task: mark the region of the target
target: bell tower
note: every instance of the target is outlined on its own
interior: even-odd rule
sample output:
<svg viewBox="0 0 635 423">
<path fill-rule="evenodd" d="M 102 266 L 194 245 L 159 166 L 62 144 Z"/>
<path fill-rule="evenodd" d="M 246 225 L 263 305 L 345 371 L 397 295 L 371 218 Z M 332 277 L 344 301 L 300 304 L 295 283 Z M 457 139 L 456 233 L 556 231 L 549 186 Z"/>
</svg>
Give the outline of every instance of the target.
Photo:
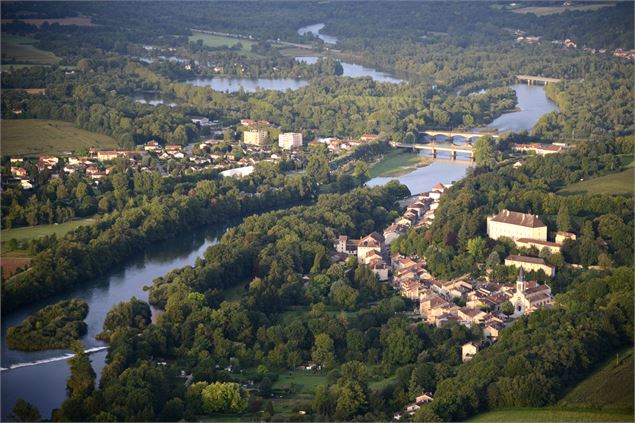
<svg viewBox="0 0 635 423">
<path fill-rule="evenodd" d="M 521 266 L 516 284 L 516 288 L 518 293 L 521 293 L 525 291 L 526 287 L 524 275 L 524 270 L 522 266 Z"/>
</svg>

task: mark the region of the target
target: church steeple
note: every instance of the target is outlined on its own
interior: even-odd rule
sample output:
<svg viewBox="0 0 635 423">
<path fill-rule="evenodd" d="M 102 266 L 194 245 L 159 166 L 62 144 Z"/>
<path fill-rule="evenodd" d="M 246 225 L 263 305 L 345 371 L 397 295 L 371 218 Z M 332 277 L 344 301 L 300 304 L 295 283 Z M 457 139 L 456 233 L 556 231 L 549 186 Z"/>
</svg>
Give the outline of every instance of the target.
<svg viewBox="0 0 635 423">
<path fill-rule="evenodd" d="M 521 265 L 518 277 L 516 286 L 517 292 L 524 292 L 525 290 L 525 283 L 524 270 L 522 266 Z"/>
</svg>

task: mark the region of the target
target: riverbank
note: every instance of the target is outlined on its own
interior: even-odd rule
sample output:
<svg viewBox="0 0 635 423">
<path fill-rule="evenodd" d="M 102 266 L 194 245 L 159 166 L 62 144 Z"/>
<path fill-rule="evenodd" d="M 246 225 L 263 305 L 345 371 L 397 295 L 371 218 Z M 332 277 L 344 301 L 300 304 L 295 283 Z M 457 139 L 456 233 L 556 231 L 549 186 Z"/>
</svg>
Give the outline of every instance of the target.
<svg viewBox="0 0 635 423">
<path fill-rule="evenodd" d="M 370 166 L 369 171 L 370 178 L 381 177 L 393 177 L 405 175 L 421 167 L 427 166 L 432 163 L 433 159 L 402 150 L 396 149 L 385 154 L 377 161 Z"/>
</svg>

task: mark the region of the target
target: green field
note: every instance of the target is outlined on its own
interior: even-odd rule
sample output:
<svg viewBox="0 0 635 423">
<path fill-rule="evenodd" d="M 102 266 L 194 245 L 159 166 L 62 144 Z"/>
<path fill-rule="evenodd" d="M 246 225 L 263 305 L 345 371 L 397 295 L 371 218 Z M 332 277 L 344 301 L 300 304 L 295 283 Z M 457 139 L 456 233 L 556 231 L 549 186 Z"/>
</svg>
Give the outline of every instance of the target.
<svg viewBox="0 0 635 423">
<path fill-rule="evenodd" d="M 251 46 L 257 43 L 254 41 L 248 40 L 209 34 L 197 31 L 192 31 L 193 35 L 188 38 L 190 42 L 199 40 L 202 40 L 204 45 L 210 47 L 220 47 L 224 46 L 228 47 L 232 47 L 239 43 L 242 45 L 241 52 L 248 55 L 255 54 L 251 52 Z"/>
<path fill-rule="evenodd" d="M 594 178 L 576 183 L 568 186 L 558 191 L 558 194 L 565 195 L 594 194 L 600 194 L 604 193 L 614 195 L 623 195 L 632 196 L 634 189 L 635 168 L 631 167 L 621 172 L 616 173 Z"/>
<path fill-rule="evenodd" d="M 630 422 L 634 421 L 633 406 L 633 381 L 634 373 L 633 348 L 620 351 L 618 364 L 617 355 L 613 356 L 600 365 L 598 369 L 573 388 L 556 406 L 541 408 L 525 408 L 498 410 L 481 414 L 469 421 L 494 422 L 526 422 L 547 421 L 560 422 L 593 421 L 602 422 L 607 421 L 621 421 Z"/>
<path fill-rule="evenodd" d="M 11 64 L 32 64 L 49 65 L 58 63 L 61 59 L 51 52 L 43 51 L 33 46 L 38 41 L 32 38 L 17 36 L 3 33 L 1 45 L 2 49 L 2 61 L 4 65 Z"/>
<path fill-rule="evenodd" d="M 0 231 L 0 239 L 3 245 L 11 239 L 15 239 L 18 241 L 28 241 L 48 235 L 52 235 L 54 234 L 58 237 L 62 236 L 71 231 L 83 225 L 90 225 L 94 224 L 95 220 L 94 218 L 87 218 L 85 219 L 79 219 L 57 224 L 50 224 L 22 227 L 11 229 L 7 229 Z"/>
<path fill-rule="evenodd" d="M 532 13 L 538 16 L 544 16 L 554 14 L 563 13 L 566 11 L 574 12 L 575 11 L 583 12 L 586 11 L 593 11 L 598 10 L 605 7 L 614 7 L 616 3 L 607 3 L 601 4 L 593 4 L 585 5 L 577 4 L 565 7 L 555 6 L 556 7 L 547 6 L 543 7 L 539 6 L 534 6 L 518 8 L 512 10 L 512 12 L 524 14 L 528 13 Z"/>
<path fill-rule="evenodd" d="M 2 120 L 1 125 L 2 141 L 2 155 L 19 156 L 32 156 L 42 154 L 57 154 L 64 151 L 73 151 L 93 147 L 104 149 L 116 148 L 117 144 L 114 139 L 106 135 L 94 133 L 77 128 L 72 124 L 67 122 L 51 120 L 25 119 L 18 120 Z"/>
<path fill-rule="evenodd" d="M 370 176 L 372 178 L 380 176 L 384 177 L 391 176 L 399 176 L 410 172 L 419 167 L 427 165 L 431 162 L 431 159 L 419 156 L 406 151 L 397 149 L 385 154 L 381 160 L 377 163 L 372 165 L 369 170 Z"/>
<path fill-rule="evenodd" d="M 294 393 L 301 394 L 312 394 L 315 392 L 315 388 L 320 385 L 326 383 L 326 376 L 312 371 L 298 370 L 299 371 L 287 372 L 280 374 L 278 380 L 274 383 L 273 388 L 275 390 L 288 390 Z"/>
<path fill-rule="evenodd" d="M 633 414 L 628 414 L 616 412 L 608 412 L 592 410 L 567 410 L 555 408 L 522 408 L 518 409 L 510 409 L 484 413 L 470 420 L 472 422 L 633 422 Z"/>
</svg>

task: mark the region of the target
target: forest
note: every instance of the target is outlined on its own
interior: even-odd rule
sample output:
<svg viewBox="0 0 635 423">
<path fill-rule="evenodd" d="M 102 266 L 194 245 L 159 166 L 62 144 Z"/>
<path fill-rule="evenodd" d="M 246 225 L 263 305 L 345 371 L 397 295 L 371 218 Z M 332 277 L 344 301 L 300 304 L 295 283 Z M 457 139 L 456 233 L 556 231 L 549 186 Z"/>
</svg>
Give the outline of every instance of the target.
<svg viewBox="0 0 635 423">
<path fill-rule="evenodd" d="M 119 158 L 97 185 L 82 173 L 64 174 L 62 165 L 41 172 L 27 159 L 25 167 L 34 188 L 27 191 L 6 184 L 11 158 L 2 157 L 2 229 L 65 222 L 75 217 L 94 217 L 95 222 L 60 236 L 47 236 L 7 248 L 26 250 L 33 257 L 29 269 L 3 281 L 3 315 L 101 276 L 152 245 L 211 224 L 227 230 L 193 265 L 177 269 L 144 284 L 148 302 L 133 297 L 110 309 L 96 338 L 108 344 L 106 363 L 98 378 L 79 338 L 86 332 L 87 304 L 76 299 L 45 307 L 8 332 L 8 346 L 21 350 L 72 349 L 66 399 L 50 416 L 52 421 L 187 421 L 210 420 L 297 421 L 387 421 L 426 391 L 435 397 L 406 421 L 460 421 L 492 409 L 551 406 L 603 361 L 633 343 L 633 196 L 561 192 L 570 185 L 627 170 L 633 153 L 633 62 L 612 55 L 616 48 L 633 49 L 633 3 L 623 2 L 591 12 L 568 11 L 545 15 L 515 13 L 508 4 L 471 2 L 288 2 L 201 2 L 112 3 L 98 2 L 3 2 L 2 19 L 87 17 L 93 26 L 4 22 L 2 33 L 23 36 L 36 47 L 61 57 L 57 65 L 11 67 L 3 55 L 0 108 L 2 119 L 56 119 L 114 138 L 122 149 L 131 149 L 150 140 L 185 146 L 210 138 L 212 131 L 192 122 L 193 116 L 218 120 L 223 140 L 212 149 L 228 152 L 240 141 L 240 119 L 268 120 L 277 126 L 271 131 L 303 131 L 305 143 L 321 137 L 358 138 L 365 133 L 383 136 L 331 161 L 325 146 L 314 142 L 297 162 L 258 163 L 250 176 L 224 179 L 216 170 L 186 174 L 183 163 L 170 163 L 167 174 L 141 169 L 154 164 L 149 156 L 133 166 Z M 405 211 L 399 202 L 412 193 L 397 182 L 367 188 L 368 163 L 391 149 L 388 141 L 420 142 L 419 132 L 428 129 L 472 129 L 518 108 L 512 85 L 518 73 L 562 78 L 544 89 L 559 110 L 542 116 L 532 130 L 474 141 L 475 166 L 442 195 L 431 226 L 413 229 L 391 243 L 391 250 L 424 260 L 434 279 L 468 278 L 511 284 L 518 270 L 502 265 L 509 254 L 527 253 L 544 259 L 558 270 L 552 280 L 542 272 L 526 272 L 529 279 L 550 284 L 556 304 L 515 320 L 492 345 L 478 325 L 427 325 L 416 311 L 416 302 L 401 296 L 355 258 L 333 259 L 333 240 L 342 234 L 354 239 L 384 229 Z M 550 232 L 572 231 L 578 239 L 565 241 L 560 253 L 519 248 L 512 242 L 488 239 L 485 219 L 504 208 L 540 215 Z M 304 78 L 309 84 L 297 90 L 225 93 L 187 83 L 195 77 Z M 344 61 L 398 74 L 402 84 L 342 76 Z M 516 157 L 513 143 L 566 143 L 560 154 Z M 197 30 L 228 32 L 237 44 L 227 47 L 191 40 Z M 9 417 L 23 421 L 50 418 L 20 399 Z M 299 27 L 322 22 L 324 33 L 339 37 L 336 46 L 297 32 Z M 485 347 L 469 363 L 462 363 L 461 345 L 481 341 Z M 168 100 L 157 106 L 134 101 L 141 92 Z M 293 59 L 308 52 L 322 57 L 313 66 Z M 541 36 L 535 44 L 517 41 L 518 34 Z M 295 379 L 311 380 L 311 391 L 299 391 Z M 563 46 L 566 37 L 577 42 L 576 49 Z M 564 7 L 561 2 L 543 2 L 541 6 Z M 304 171 L 285 176 L 284 172 L 304 166 Z M 302 50 L 281 42 L 302 43 Z"/>
</svg>

